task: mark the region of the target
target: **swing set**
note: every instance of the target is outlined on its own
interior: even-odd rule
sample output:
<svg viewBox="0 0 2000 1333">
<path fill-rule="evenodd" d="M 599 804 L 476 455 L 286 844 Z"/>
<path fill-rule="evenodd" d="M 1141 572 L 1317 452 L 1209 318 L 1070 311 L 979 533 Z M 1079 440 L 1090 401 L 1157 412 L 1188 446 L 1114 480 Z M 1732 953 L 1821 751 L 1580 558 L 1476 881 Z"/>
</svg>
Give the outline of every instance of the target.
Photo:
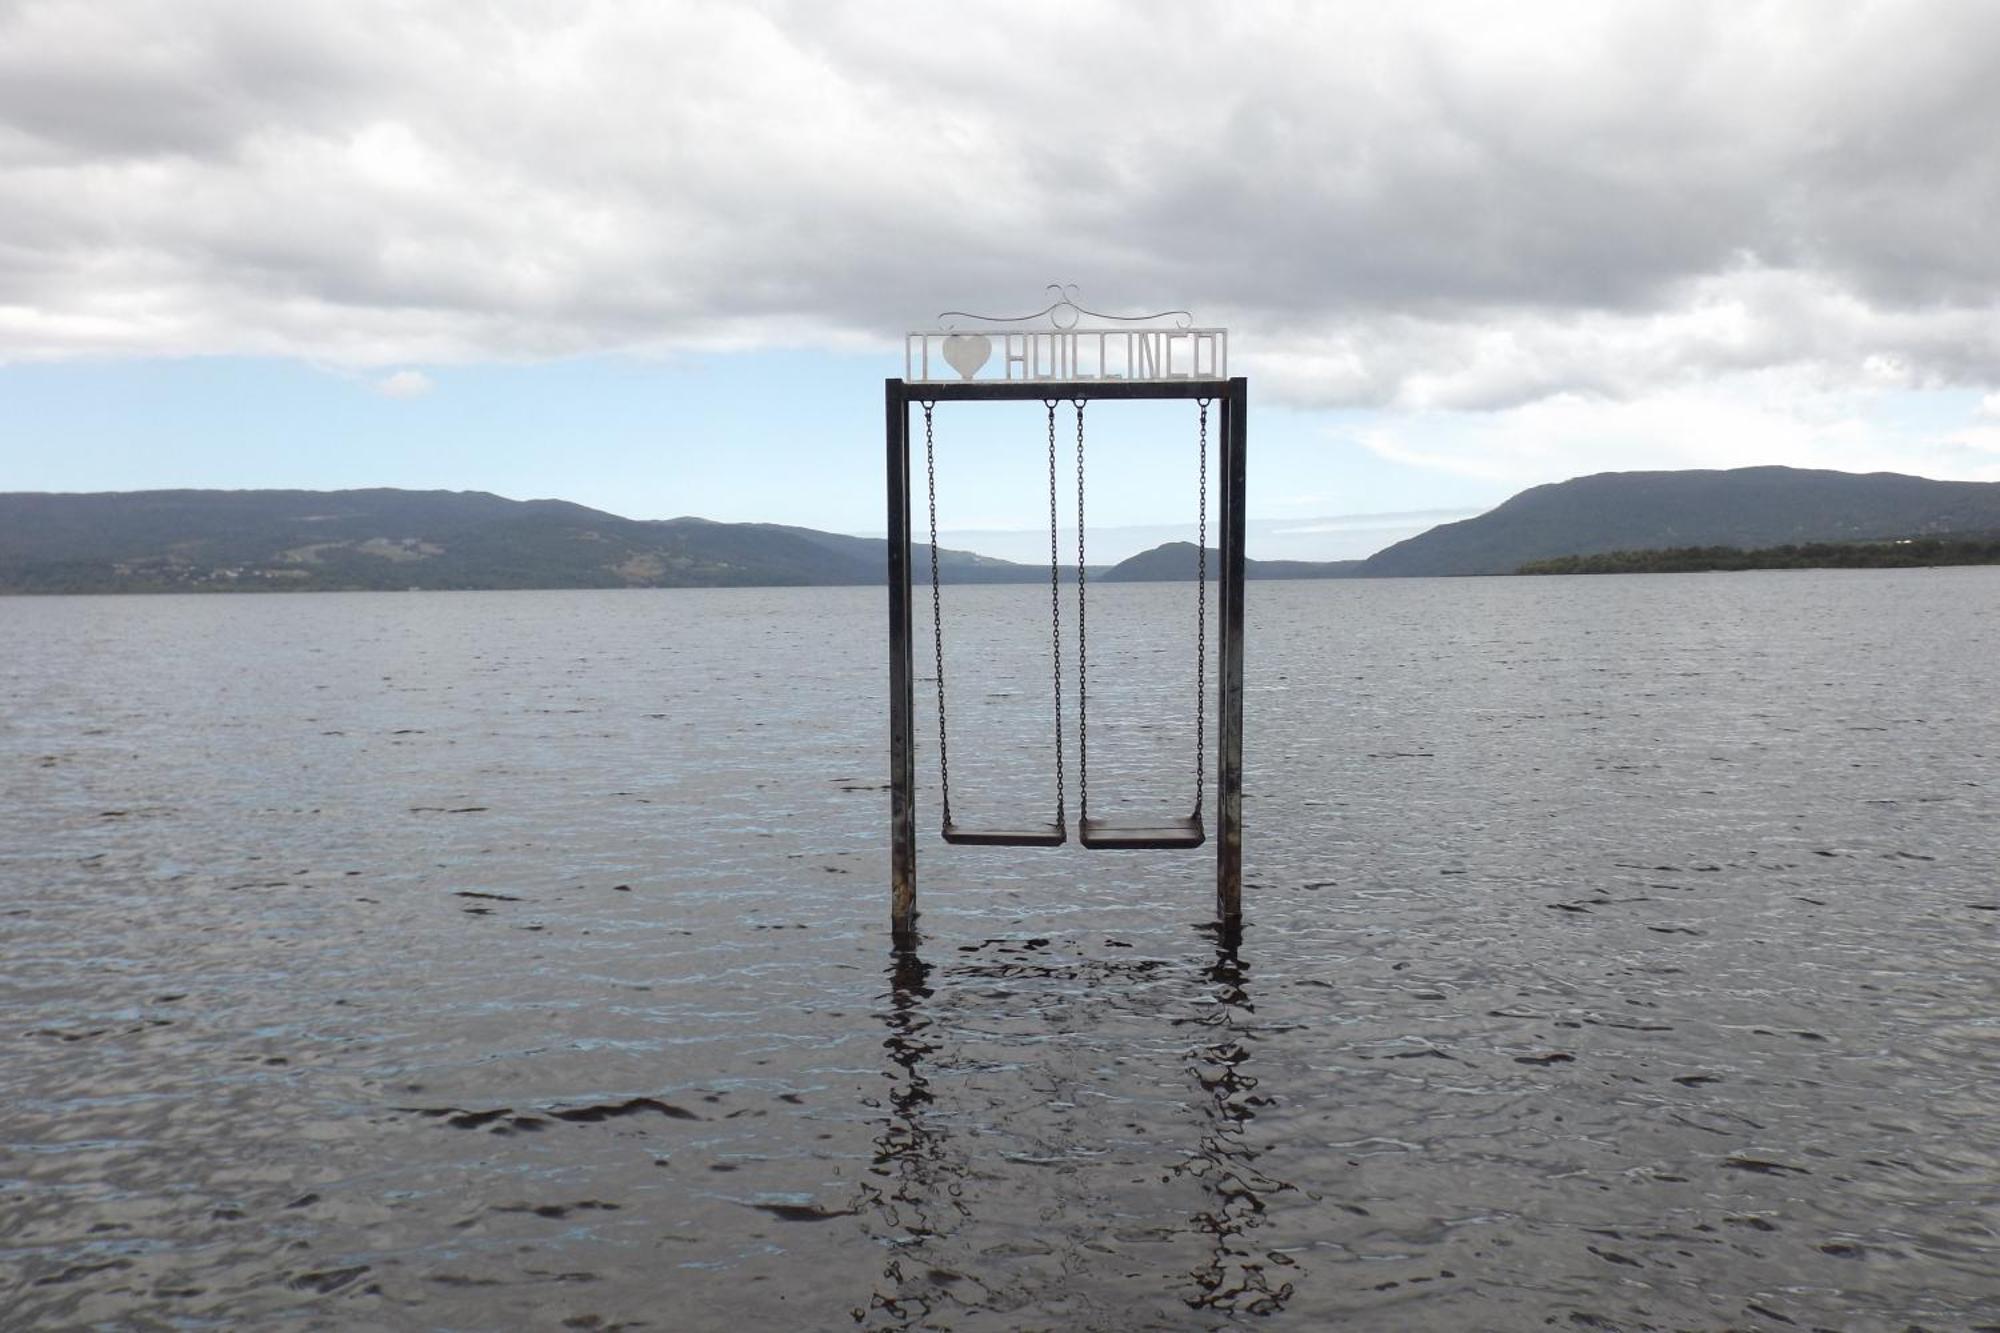
<svg viewBox="0 0 2000 1333">
<path fill-rule="evenodd" d="M 1184 818 L 1134 822 L 1092 817 L 1089 807 L 1087 580 L 1085 529 L 1085 399 L 1076 399 L 1077 543 L 1075 573 L 1077 596 L 1077 686 L 1079 785 L 1079 841 L 1085 848 L 1193 849 L 1206 842 L 1203 812 L 1206 689 L 1207 471 L 1209 399 L 1199 399 L 1199 480 L 1196 624 L 1194 794 L 1191 813 Z M 1067 843 L 1064 747 L 1056 430 L 1057 398 L 1044 399 L 1047 416 L 1050 602 L 1055 788 L 1054 819 L 1047 823 L 1007 828 L 968 828 L 953 820 L 947 722 L 945 656 L 938 534 L 934 400 L 922 400 L 930 537 L 930 566 L 943 840 L 955 845 L 1053 847 Z"/>
<path fill-rule="evenodd" d="M 954 846 L 1056 848 L 1069 842 L 1064 744 L 1064 705 L 1057 414 L 1066 400 L 1075 414 L 1076 556 L 1077 841 L 1086 849 L 1193 850 L 1208 842 L 1203 795 L 1207 765 L 1208 511 L 1210 410 L 1220 411 L 1219 707 L 1216 781 L 1217 919 L 1226 931 L 1240 926 L 1241 885 L 1242 647 L 1245 415 L 1248 382 L 1225 377 L 1226 333 L 1220 330 L 1079 329 L 1073 288 L 1054 288 L 1056 302 L 1029 320 L 1049 315 L 1053 329 L 1011 329 L 990 336 L 949 330 L 910 335 L 909 377 L 886 380 L 892 823 L 892 929 L 899 942 L 914 940 L 916 847 L 911 442 L 911 406 L 921 409 L 930 548 L 931 635 L 936 684 L 941 838 Z M 1194 791 L 1189 813 L 1136 819 L 1103 817 L 1090 812 L 1088 585 L 1085 530 L 1086 408 L 1094 402 L 1139 399 L 1193 400 L 1199 464 L 1195 611 Z M 1051 818 L 998 825 L 962 825 L 953 816 L 944 619 L 937 519 L 937 407 L 942 402 L 1037 401 L 1044 405 L 1049 509 L 1049 578 L 1054 790 Z M 998 378 L 977 378 L 996 337 L 1003 352 Z M 934 345 L 957 377 L 930 376 Z"/>
</svg>

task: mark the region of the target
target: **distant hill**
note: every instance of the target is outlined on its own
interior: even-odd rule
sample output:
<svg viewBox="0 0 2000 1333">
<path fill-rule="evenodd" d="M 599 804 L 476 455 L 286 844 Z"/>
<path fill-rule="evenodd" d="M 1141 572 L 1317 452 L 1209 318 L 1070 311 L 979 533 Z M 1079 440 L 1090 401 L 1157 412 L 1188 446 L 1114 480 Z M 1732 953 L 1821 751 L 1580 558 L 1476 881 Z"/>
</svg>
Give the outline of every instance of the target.
<svg viewBox="0 0 2000 1333">
<path fill-rule="evenodd" d="M 326 492 L 185 490 L 86 494 L 0 493 L 0 593 L 270 590 L 578 588 L 879 584 L 885 578 L 886 541 L 789 526 L 686 518 L 640 521 L 558 500 L 518 501 L 484 493 L 383 489 Z M 2000 483 L 1945 482 L 1907 476 L 1760 467 L 1721 471 L 1607 473 L 1531 488 L 1480 517 L 1437 527 L 1359 561 L 1246 561 L 1246 578 L 1267 579 L 1503 574 L 1535 562 L 1614 552 L 1696 547 L 1761 548 L 2000 533 Z M 1187 580 L 1196 576 L 1196 546 L 1172 541 L 1091 575 L 1108 582 Z M 946 582 L 1042 583 L 1048 567 L 943 549 L 940 567 Z M 916 581 L 928 580 L 929 547 L 913 547 Z M 1220 576 L 1220 553 L 1210 550 L 1211 577 Z"/>
<path fill-rule="evenodd" d="M 870 570 L 869 576 L 860 583 L 886 580 L 887 538 L 865 538 L 798 527 L 767 524 L 748 524 L 740 526 L 802 539 L 833 554 L 842 561 Z M 977 582 L 1039 582 L 1047 580 L 1046 565 L 1026 565 L 980 554 L 939 547 L 941 581 L 964 583 Z M 924 542 L 913 542 L 913 578 L 922 583 L 928 576 L 930 546 Z M 702 520 L 675 520 L 695 523 Z"/>
<path fill-rule="evenodd" d="M 1480 517 L 1440 526 L 1384 549 L 1360 564 L 1361 576 L 1508 574 L 1531 562 L 1622 550 L 1723 546 L 1750 549 L 1817 542 L 1844 542 L 2000 531 L 2000 483 L 1940 481 L 1891 473 L 1858 474 L 1771 466 L 1724 470 L 1606 473 L 1528 489 Z"/>
<path fill-rule="evenodd" d="M 1140 553 L 1105 570 L 1097 576 L 1102 582 L 1193 581 L 1199 573 L 1198 548 L 1194 543 L 1169 542 Z M 1363 562 L 1355 560 L 1321 562 L 1299 561 L 1262 561 L 1245 558 L 1245 579 L 1302 579 L 1352 577 Z M 1208 575 L 1212 580 L 1220 576 L 1221 552 L 1211 547 L 1208 552 Z"/>
<path fill-rule="evenodd" d="M 885 578 L 886 542 L 779 525 L 718 523 L 696 518 L 639 521 L 557 500 L 516 501 L 485 493 L 374 489 L 330 492 L 190 490 L 84 494 L 0 493 L 0 592 L 556 588 L 870 584 Z M 940 550 L 941 572 L 951 582 L 1040 582 L 1047 570 L 960 551 Z M 914 556 L 927 574 L 930 548 L 918 544 Z"/>
</svg>

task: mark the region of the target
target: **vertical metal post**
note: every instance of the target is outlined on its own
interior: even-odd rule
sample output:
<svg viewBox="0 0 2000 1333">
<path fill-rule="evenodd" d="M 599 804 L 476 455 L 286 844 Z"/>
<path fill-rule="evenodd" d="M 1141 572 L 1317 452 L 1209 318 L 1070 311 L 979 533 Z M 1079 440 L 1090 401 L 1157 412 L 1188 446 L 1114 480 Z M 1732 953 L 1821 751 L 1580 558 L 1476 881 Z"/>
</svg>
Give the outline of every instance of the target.
<svg viewBox="0 0 2000 1333">
<path fill-rule="evenodd" d="M 889 377 L 885 382 L 887 497 L 887 576 L 889 611 L 889 680 L 891 808 L 891 900 L 892 934 L 899 945 L 914 942 L 916 913 L 916 854 L 913 674 L 911 602 L 908 396 L 904 380 Z"/>
<path fill-rule="evenodd" d="M 1226 935 L 1240 930 L 1242 879 L 1242 784 L 1244 672 L 1245 497 L 1247 421 L 1247 380 L 1239 376 L 1230 380 L 1225 400 L 1222 460 L 1222 561 L 1221 704 L 1219 712 L 1218 787 L 1217 918 Z"/>
</svg>

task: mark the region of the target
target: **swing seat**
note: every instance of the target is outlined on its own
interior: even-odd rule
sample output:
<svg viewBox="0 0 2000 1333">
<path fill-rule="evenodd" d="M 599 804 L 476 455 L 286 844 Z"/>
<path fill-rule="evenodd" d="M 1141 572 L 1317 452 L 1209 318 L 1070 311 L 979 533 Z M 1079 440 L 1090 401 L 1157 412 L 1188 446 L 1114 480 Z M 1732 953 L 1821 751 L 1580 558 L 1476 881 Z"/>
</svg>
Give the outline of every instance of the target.
<svg viewBox="0 0 2000 1333">
<path fill-rule="evenodd" d="M 1178 819 L 1120 820 L 1086 817 L 1080 822 L 1079 839 L 1083 847 L 1095 849 L 1163 850 L 1199 848 L 1205 841 L 1205 829 L 1199 814 Z"/>
<path fill-rule="evenodd" d="M 1057 847 L 1067 842 L 1067 830 L 1061 822 L 1024 825 L 1018 828 L 968 828 L 947 822 L 942 829 L 943 840 L 949 844 L 971 846 L 1019 847 Z"/>
</svg>

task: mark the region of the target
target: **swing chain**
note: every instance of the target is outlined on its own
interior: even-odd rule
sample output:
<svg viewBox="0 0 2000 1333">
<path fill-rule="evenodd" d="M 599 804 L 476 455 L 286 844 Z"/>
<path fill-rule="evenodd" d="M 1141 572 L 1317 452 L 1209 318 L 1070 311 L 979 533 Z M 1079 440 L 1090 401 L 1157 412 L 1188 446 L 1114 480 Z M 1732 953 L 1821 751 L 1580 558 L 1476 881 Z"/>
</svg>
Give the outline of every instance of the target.
<svg viewBox="0 0 2000 1333">
<path fill-rule="evenodd" d="M 1206 600 L 1207 563 L 1206 538 L 1206 511 L 1208 491 L 1208 427 L 1210 399 L 1197 399 L 1199 410 L 1198 562 L 1197 630 L 1195 786 L 1194 813 L 1197 819 L 1202 815 L 1204 792 Z"/>
<path fill-rule="evenodd" d="M 1088 719 L 1086 514 L 1084 398 L 1074 398 L 1076 434 L 1078 733 L 1079 817 L 1088 820 Z M 1205 762 L 1207 525 L 1209 398 L 1198 399 L 1199 415 L 1198 556 L 1195 781 L 1194 815 L 1198 821 L 1203 811 Z M 939 545 L 935 475 L 934 400 L 919 400 L 924 415 L 932 596 L 942 812 L 947 829 L 951 822 Z M 1057 824 L 1066 822 L 1066 789 L 1062 739 L 1060 597 L 1057 515 L 1056 399 L 1045 399 L 1050 490 L 1051 612 L 1056 753 Z"/>
<path fill-rule="evenodd" d="M 1078 676 L 1079 777 L 1079 818 L 1088 819 L 1087 680 L 1087 653 L 1085 545 L 1085 455 L 1084 410 L 1087 399 L 1072 399 L 1076 418 L 1077 569 L 1076 573 L 1078 625 L 1077 639 Z"/>
<path fill-rule="evenodd" d="M 1054 727 L 1056 786 L 1056 821 L 1059 826 L 1066 822 L 1066 801 L 1062 712 L 1062 684 L 1060 590 L 1059 570 L 1056 423 L 1057 399 L 1044 399 L 1047 416 L 1047 454 L 1049 487 L 1052 674 L 1054 690 Z"/>
<path fill-rule="evenodd" d="M 920 401 L 924 416 L 930 535 L 930 558 L 933 611 L 942 815 L 944 825 L 949 827 L 952 822 L 951 814 L 946 717 L 945 685 L 935 471 L 933 415 L 935 401 Z"/>
</svg>

